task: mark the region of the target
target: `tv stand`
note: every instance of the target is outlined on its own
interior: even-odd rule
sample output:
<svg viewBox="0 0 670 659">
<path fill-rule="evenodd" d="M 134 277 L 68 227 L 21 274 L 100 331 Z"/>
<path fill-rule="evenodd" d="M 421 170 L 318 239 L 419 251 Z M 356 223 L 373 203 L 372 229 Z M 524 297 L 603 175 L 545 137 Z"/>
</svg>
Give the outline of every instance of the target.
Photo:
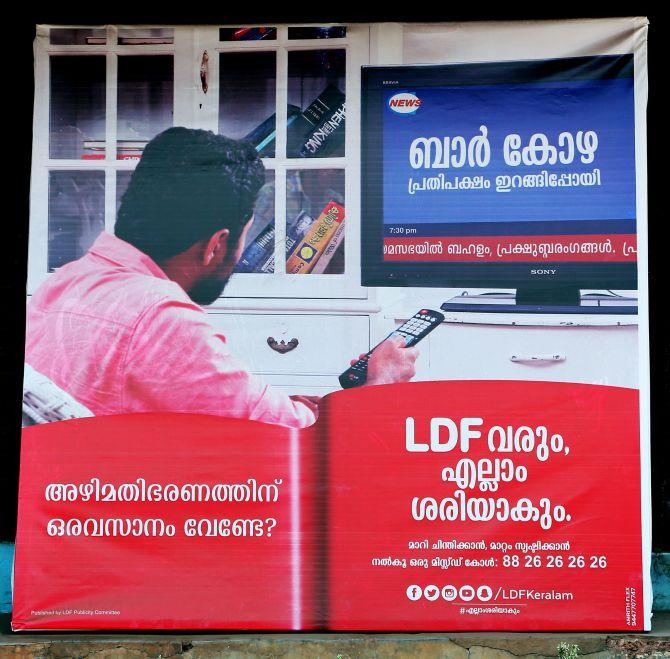
<svg viewBox="0 0 670 659">
<path fill-rule="evenodd" d="M 637 314 L 637 298 L 621 296 L 613 293 L 592 293 L 582 294 L 579 289 L 570 287 L 520 288 L 514 293 L 494 292 L 471 295 L 464 293 L 448 300 L 441 305 L 441 310 L 453 312 L 495 313 L 581 314 L 602 314 L 633 315 Z"/>
<path fill-rule="evenodd" d="M 638 316 L 614 313 L 601 314 L 521 313 L 510 312 L 514 305 L 495 305 L 499 313 L 472 313 L 476 306 L 467 311 L 444 310 L 445 320 L 419 344 L 415 380 L 479 380 L 567 382 L 638 388 L 639 369 Z M 426 297 L 410 296 L 383 310 L 384 323 L 374 328 L 373 343 L 379 340 L 411 318 L 417 308 L 434 306 L 435 291 L 431 291 Z M 591 296 L 585 296 L 585 302 L 597 305 Z M 471 295 L 476 301 L 481 296 Z"/>
</svg>

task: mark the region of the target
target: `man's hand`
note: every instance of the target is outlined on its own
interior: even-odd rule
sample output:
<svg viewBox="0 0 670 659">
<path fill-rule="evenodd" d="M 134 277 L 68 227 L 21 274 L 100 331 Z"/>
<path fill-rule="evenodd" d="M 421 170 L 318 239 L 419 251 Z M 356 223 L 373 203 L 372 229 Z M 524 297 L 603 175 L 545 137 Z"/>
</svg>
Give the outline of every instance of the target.
<svg viewBox="0 0 670 659">
<path fill-rule="evenodd" d="M 406 348 L 404 339 L 398 335 L 384 341 L 376 348 L 368 360 L 367 379 L 367 384 L 372 385 L 397 383 L 409 381 L 416 374 L 415 365 L 419 350 L 415 347 Z M 355 364 L 357 360 L 352 360 L 351 365 Z M 364 358 L 365 354 L 359 357 Z"/>
<path fill-rule="evenodd" d="M 319 409 L 318 407 L 321 397 L 317 396 L 293 395 L 289 397 L 294 401 L 302 403 L 306 406 L 318 417 L 318 413 Z"/>
</svg>

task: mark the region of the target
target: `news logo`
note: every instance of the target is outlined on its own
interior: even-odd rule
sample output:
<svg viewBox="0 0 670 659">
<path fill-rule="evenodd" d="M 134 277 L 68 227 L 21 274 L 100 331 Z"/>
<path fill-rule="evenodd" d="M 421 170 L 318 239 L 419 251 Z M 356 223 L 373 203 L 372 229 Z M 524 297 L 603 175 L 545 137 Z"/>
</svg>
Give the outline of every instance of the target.
<svg viewBox="0 0 670 659">
<path fill-rule="evenodd" d="M 415 114 L 422 104 L 421 99 L 411 92 L 401 92 L 393 95 L 388 101 L 388 105 L 389 109 L 398 114 Z"/>
</svg>

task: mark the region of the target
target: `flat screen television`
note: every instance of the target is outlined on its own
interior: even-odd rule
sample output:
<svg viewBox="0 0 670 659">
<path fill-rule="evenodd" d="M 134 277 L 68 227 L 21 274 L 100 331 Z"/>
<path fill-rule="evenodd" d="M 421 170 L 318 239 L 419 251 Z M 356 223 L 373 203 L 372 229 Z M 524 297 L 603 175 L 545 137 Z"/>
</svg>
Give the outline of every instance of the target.
<svg viewBox="0 0 670 659">
<path fill-rule="evenodd" d="M 445 65 L 364 67 L 362 73 L 362 283 L 371 286 L 514 288 L 517 304 L 579 305 L 579 289 L 637 289 L 637 258 L 633 55 L 616 55 L 544 60 Z"/>
</svg>

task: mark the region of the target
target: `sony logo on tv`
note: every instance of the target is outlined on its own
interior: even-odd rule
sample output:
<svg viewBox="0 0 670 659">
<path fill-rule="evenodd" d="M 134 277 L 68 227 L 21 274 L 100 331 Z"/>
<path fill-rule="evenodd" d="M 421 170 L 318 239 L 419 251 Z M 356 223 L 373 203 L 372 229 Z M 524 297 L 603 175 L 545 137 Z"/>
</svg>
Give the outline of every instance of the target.
<svg viewBox="0 0 670 659">
<path fill-rule="evenodd" d="M 558 269 L 531 269 L 530 271 L 531 275 L 552 275 L 556 274 L 557 270 Z"/>
</svg>

